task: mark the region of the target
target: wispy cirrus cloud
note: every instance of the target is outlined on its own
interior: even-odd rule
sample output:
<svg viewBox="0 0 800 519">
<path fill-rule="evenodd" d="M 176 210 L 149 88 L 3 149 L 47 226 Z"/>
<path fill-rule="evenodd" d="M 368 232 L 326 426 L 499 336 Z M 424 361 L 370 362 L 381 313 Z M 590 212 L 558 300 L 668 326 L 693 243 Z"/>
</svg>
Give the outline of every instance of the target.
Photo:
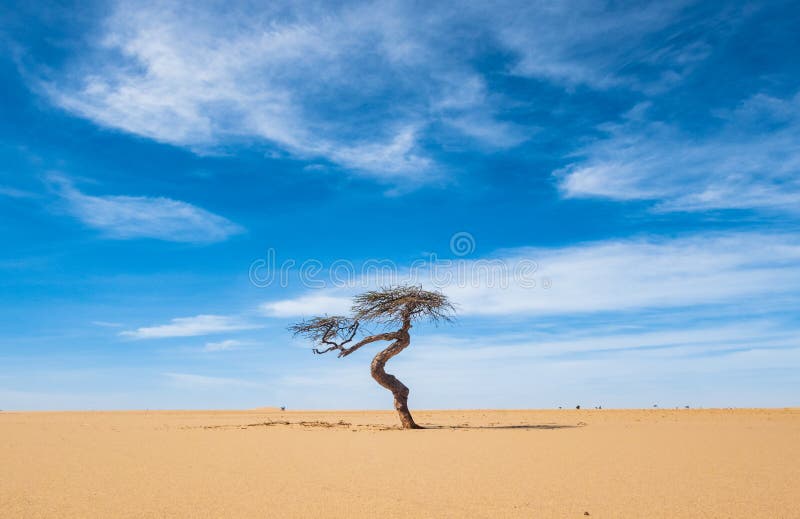
<svg viewBox="0 0 800 519">
<path fill-rule="evenodd" d="M 800 365 L 800 348 L 797 325 L 770 319 L 741 319 L 734 323 L 715 321 L 687 325 L 678 330 L 668 318 L 660 327 L 628 319 L 618 320 L 613 327 L 569 319 L 560 321 L 569 325 L 542 329 L 525 326 L 516 333 L 508 333 L 508 324 L 499 324 L 489 333 L 460 333 L 455 329 L 443 330 L 441 334 L 421 334 L 413 338 L 412 347 L 394 360 L 393 370 L 412 388 L 416 405 L 429 408 L 452 408 L 451 402 L 469 402 L 468 406 L 482 408 L 585 406 L 621 407 L 642 406 L 698 406 L 795 405 L 787 389 L 799 386 L 794 372 Z M 308 366 L 298 367 L 274 382 L 292 390 L 292 394 L 307 386 L 317 391 L 302 393 L 303 405 L 337 407 L 336 401 L 329 401 L 329 394 L 359 395 L 362 406 L 374 405 L 371 399 L 380 402 L 381 395 L 361 369 L 354 369 L 350 363 L 334 362 L 324 367 Z M 740 395 L 731 391 L 733 385 L 747 390 Z M 756 383 L 759 376 L 769 378 L 770 384 Z M 668 313 L 669 317 L 680 319 L 677 314 Z M 367 346 L 375 351 L 382 346 Z"/>
<path fill-rule="evenodd" d="M 307 294 L 291 299 L 281 300 L 262 303 L 259 308 L 264 315 L 271 317 L 277 317 L 308 316 L 324 314 L 333 315 L 346 314 L 349 310 L 352 303 L 349 297 L 343 296 L 315 294 Z"/>
<path fill-rule="evenodd" d="M 194 243 L 211 243 L 223 241 L 233 235 L 243 232 L 241 227 L 225 218 L 188 203 L 162 197 L 126 196 L 97 196 L 85 194 L 73 186 L 71 182 L 60 176 L 51 176 L 49 180 L 57 187 L 57 192 L 65 203 L 66 211 L 86 225 L 101 231 L 109 238 L 123 239 L 149 238 L 167 241 Z"/>
<path fill-rule="evenodd" d="M 695 234 L 677 238 L 651 237 L 622 240 L 610 240 L 553 248 L 522 248 L 503 251 L 487 263 L 480 260 L 466 260 L 461 264 L 442 267 L 434 278 L 423 270 L 412 280 L 428 287 L 441 289 L 453 299 L 461 315 L 511 316 L 530 315 L 564 315 L 600 312 L 624 312 L 710 305 L 729 305 L 744 301 L 771 300 L 781 296 L 800 298 L 800 238 L 785 234 L 762 234 L 749 232 Z M 303 293 L 294 298 L 263 303 L 261 309 L 266 315 L 281 318 L 346 312 L 353 288 L 332 288 L 314 293 Z M 355 280 L 355 286 L 381 286 L 392 282 L 384 279 Z M 517 264 L 537 264 L 537 270 L 519 278 Z M 402 279 L 404 272 L 394 272 Z"/>
<path fill-rule="evenodd" d="M 245 321 L 238 317 L 218 315 L 199 315 L 192 317 L 174 318 L 167 324 L 139 328 L 121 332 L 120 336 L 136 339 L 153 339 L 200 336 L 261 328 L 263 326 Z"/>
<path fill-rule="evenodd" d="M 551 284 L 547 290 L 540 285 L 533 290 L 510 281 L 507 289 L 477 285 L 446 289 L 467 313 L 487 315 L 518 314 L 539 315 L 596 312 L 610 312 L 703 305 L 728 304 L 748 298 L 769 298 L 783 294 L 800 295 L 800 242 L 796 236 L 733 232 L 729 233 L 705 233 L 676 238 L 661 237 L 602 241 L 559 248 L 529 248 L 513 251 L 503 260 L 511 264 L 525 258 L 537 261 L 539 268 L 536 274 L 539 279 L 548 279 Z"/>
<path fill-rule="evenodd" d="M 523 76 L 543 78 L 571 87 L 583 85 L 598 89 L 622 86 L 638 90 L 653 91 L 662 90 L 677 83 L 698 63 L 710 55 L 711 47 L 702 37 L 698 26 L 714 24 L 713 17 L 693 17 L 686 10 L 693 2 L 683 0 L 672 2 L 617 3 L 584 1 L 555 3 L 542 1 L 526 2 L 522 6 L 513 2 L 504 4 L 505 10 L 495 5 L 483 7 L 485 19 L 491 24 L 499 40 L 518 57 L 511 72 Z M 660 33 L 668 28 L 669 36 L 665 38 Z"/>
<path fill-rule="evenodd" d="M 493 337 L 476 338 L 442 335 L 419 338 L 420 347 L 408 356 L 420 361 L 439 361 L 447 359 L 469 361 L 525 359 L 575 359 L 587 354 L 592 354 L 610 357 L 620 355 L 647 356 L 653 358 L 697 358 L 730 352 L 760 349 L 800 349 L 796 326 L 775 320 L 750 319 L 736 322 L 714 322 L 677 329 L 671 326 L 630 326 L 626 329 L 610 328 L 594 325 L 576 325 L 572 331 L 540 330 L 514 334 L 499 334 Z"/>
<path fill-rule="evenodd" d="M 510 397 L 520 407 L 573 405 L 613 407 L 642 406 L 732 406 L 795 405 L 785 388 L 797 388 L 794 372 L 800 365 L 800 344 L 797 340 L 797 327 L 783 323 L 744 320 L 737 323 L 687 327 L 683 329 L 638 330 L 627 333 L 609 333 L 602 330 L 584 329 L 580 338 L 561 333 L 502 341 L 492 337 L 468 338 L 420 338 L 402 359 L 398 358 L 397 368 L 422 401 L 419 405 L 441 406 L 436 387 L 447 386 L 451 398 L 469 400 L 473 406 L 491 407 L 507 405 Z M 736 386 L 748 389 L 738 395 L 731 389 Z M 492 387 L 481 395 L 474 387 Z M 770 379 L 770 384 L 756 383 L 759 377 Z"/>
<path fill-rule="evenodd" d="M 796 143 L 800 141 L 800 93 L 788 98 L 781 98 L 760 94 L 747 99 L 731 110 L 716 112 L 722 127 L 708 135 L 697 137 L 686 133 L 674 125 L 649 118 L 648 105 L 637 106 L 622 122 L 605 124 L 601 129 L 608 135 L 577 152 L 579 158 L 570 165 L 556 173 L 563 193 L 568 197 L 601 197 L 619 200 L 651 200 L 657 203 L 656 209 L 664 211 L 694 211 L 714 209 L 761 209 L 797 212 L 800 208 L 800 152 Z"/>
<path fill-rule="evenodd" d="M 211 3 L 120 2 L 116 2 L 93 40 L 64 68 L 48 74 L 38 84 L 53 103 L 96 124 L 205 153 L 242 141 L 274 147 L 302 160 L 324 159 L 351 172 L 385 180 L 425 181 L 440 175 L 442 169 L 431 149 L 454 132 L 468 147 L 510 148 L 534 137 L 537 127 L 514 122 L 507 114 L 522 102 L 491 86 L 491 77 L 474 65 L 488 54 L 506 57 L 502 72 L 547 81 L 570 88 L 580 84 L 603 90 L 612 86 L 640 89 L 671 86 L 708 55 L 708 45 L 690 30 L 702 16 L 683 16 L 687 2 L 632 4 L 581 2 L 563 4 L 504 2 L 493 6 L 465 5 L 456 10 L 446 5 L 411 6 L 383 1 L 321 7 L 305 3 L 259 6 L 231 4 L 223 8 Z M 686 34 L 675 34 L 677 23 Z"/>
<path fill-rule="evenodd" d="M 75 69 L 42 87 L 57 105 L 102 125 L 206 153 L 232 142 L 258 140 L 300 158 L 323 158 L 345 168 L 379 177 L 434 175 L 435 166 L 419 145 L 421 106 L 411 102 L 403 113 L 390 114 L 388 104 L 398 99 L 379 100 L 393 87 L 404 91 L 403 81 L 395 83 L 390 64 L 382 62 L 385 18 L 377 16 L 369 9 L 346 7 L 320 12 L 309 6 L 264 7 L 261 11 L 234 5 L 221 10 L 211 4 L 197 3 L 167 6 L 160 2 L 132 3 L 118 2 L 105 22 L 96 52 L 81 56 Z M 376 111 L 362 118 L 360 107 L 365 103 L 376 103 Z M 380 75 L 364 76 L 364 68 L 381 67 Z"/>
<path fill-rule="evenodd" d="M 203 348 L 205 351 L 212 352 L 232 350 L 251 343 L 244 341 L 232 339 L 227 339 L 221 341 L 211 342 L 207 342 Z"/>
</svg>

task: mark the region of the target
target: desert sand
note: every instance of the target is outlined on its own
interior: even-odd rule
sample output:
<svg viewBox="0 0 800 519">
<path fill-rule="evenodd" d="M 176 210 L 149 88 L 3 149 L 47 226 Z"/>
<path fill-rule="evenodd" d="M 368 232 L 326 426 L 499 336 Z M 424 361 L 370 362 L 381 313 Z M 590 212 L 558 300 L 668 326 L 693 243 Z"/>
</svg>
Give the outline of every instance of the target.
<svg viewBox="0 0 800 519">
<path fill-rule="evenodd" d="M 416 411 L 415 417 L 427 430 L 401 431 L 394 411 L 285 411 L 266 408 L 253 411 L 0 412 L 0 518 L 55 517 L 449 517 L 670 518 L 683 517 L 800 518 L 800 409 L 688 410 Z"/>
</svg>

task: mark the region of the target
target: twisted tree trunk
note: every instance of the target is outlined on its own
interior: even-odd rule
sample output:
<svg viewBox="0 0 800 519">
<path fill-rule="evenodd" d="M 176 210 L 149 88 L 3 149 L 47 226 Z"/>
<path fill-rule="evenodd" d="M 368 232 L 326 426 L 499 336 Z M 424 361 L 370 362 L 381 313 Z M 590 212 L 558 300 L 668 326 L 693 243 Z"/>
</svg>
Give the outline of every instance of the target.
<svg viewBox="0 0 800 519">
<path fill-rule="evenodd" d="M 371 364 L 371 373 L 373 378 L 382 386 L 391 391 L 394 397 L 394 405 L 399 414 L 403 429 L 422 429 L 422 427 L 416 424 L 408 408 L 407 402 L 409 393 L 408 387 L 406 386 L 394 376 L 385 372 L 384 368 L 387 361 L 398 354 L 410 344 L 410 337 L 408 330 L 412 327 L 408 318 L 404 323 L 403 327 L 397 334 L 397 339 L 388 347 L 376 355 Z"/>
</svg>

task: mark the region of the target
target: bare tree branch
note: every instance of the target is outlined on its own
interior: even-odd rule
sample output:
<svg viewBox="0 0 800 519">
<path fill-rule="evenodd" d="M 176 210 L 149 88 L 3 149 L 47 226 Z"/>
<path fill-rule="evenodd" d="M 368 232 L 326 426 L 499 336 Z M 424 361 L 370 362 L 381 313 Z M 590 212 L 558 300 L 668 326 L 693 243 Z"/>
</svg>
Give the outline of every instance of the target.
<svg viewBox="0 0 800 519">
<path fill-rule="evenodd" d="M 339 358 L 344 357 L 352 353 L 363 346 L 370 343 L 378 341 L 386 341 L 393 340 L 397 339 L 397 333 L 392 332 L 386 333 L 369 336 L 349 348 L 343 349 L 338 355 Z"/>
<path fill-rule="evenodd" d="M 327 345 L 327 349 L 320 349 L 314 348 L 313 352 L 317 354 L 322 354 L 334 350 L 342 350 L 344 345 L 352 341 L 355 337 L 359 328 L 359 322 L 351 318 L 340 316 L 326 316 L 324 317 L 315 317 L 307 321 L 300 322 L 290 326 L 288 329 L 296 335 L 302 335 L 321 345 Z"/>
</svg>

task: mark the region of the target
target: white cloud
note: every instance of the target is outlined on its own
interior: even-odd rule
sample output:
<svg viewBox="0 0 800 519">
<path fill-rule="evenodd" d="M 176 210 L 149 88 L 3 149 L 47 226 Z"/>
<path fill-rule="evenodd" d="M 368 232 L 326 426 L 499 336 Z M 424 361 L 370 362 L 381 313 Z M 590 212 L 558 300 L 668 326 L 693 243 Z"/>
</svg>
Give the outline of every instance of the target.
<svg viewBox="0 0 800 519">
<path fill-rule="evenodd" d="M 411 348 L 398 357 L 393 369 L 411 389 L 416 406 L 435 407 L 452 402 L 467 402 L 469 407 L 531 407 L 581 404 L 586 407 L 597 405 L 608 407 L 649 406 L 655 403 L 665 407 L 679 405 L 706 406 L 793 405 L 788 390 L 798 386 L 794 372 L 800 365 L 800 347 L 796 328 L 742 320 L 739 324 L 615 335 L 585 329 L 586 339 L 561 338 L 559 333 L 547 339 L 519 341 L 509 345 L 496 343 L 492 336 L 464 339 L 448 347 L 440 347 L 423 336 L 413 339 Z"/>
<path fill-rule="evenodd" d="M 42 87 L 57 105 L 99 124 L 201 152 L 212 151 L 231 142 L 256 139 L 276 146 L 300 158 L 321 157 L 358 172 L 381 177 L 422 177 L 434 174 L 436 167 L 418 146 L 417 118 L 413 109 L 401 114 L 380 116 L 371 121 L 359 120 L 362 105 L 348 109 L 355 98 L 368 103 L 383 96 L 393 83 L 391 74 L 364 77 L 363 68 L 383 52 L 381 27 L 375 27 L 370 9 L 326 9 L 324 13 L 298 6 L 266 7 L 259 11 L 230 6 L 221 11 L 202 4 L 166 5 L 160 2 L 130 3 L 119 2 L 103 26 L 104 34 L 95 52 L 80 57 L 72 70 Z"/>
<path fill-rule="evenodd" d="M 346 167 L 365 172 L 378 172 L 382 176 L 391 177 L 399 175 L 409 177 L 417 177 L 426 173 L 432 176 L 435 172 L 433 161 L 416 150 L 417 129 L 412 126 L 406 126 L 398 132 L 387 142 L 370 142 L 363 144 L 344 146 L 327 145 L 319 148 L 318 153 Z"/>
<path fill-rule="evenodd" d="M 532 128 L 526 128 L 510 123 L 500 121 L 481 113 L 474 113 L 465 115 L 458 115 L 444 118 L 443 121 L 451 127 L 481 143 L 497 148 L 506 148 L 516 146 L 527 140 L 539 130 Z"/>
<path fill-rule="evenodd" d="M 698 138 L 683 133 L 676 127 L 662 122 L 646 120 L 647 110 L 644 106 L 637 107 L 623 122 L 603 126 L 609 137 L 589 145 L 577 154 L 580 158 L 556 174 L 566 197 L 603 197 L 618 200 L 659 200 L 658 210 L 667 211 L 692 211 L 714 209 L 768 209 L 797 212 L 800 207 L 800 153 L 796 144 L 800 139 L 800 93 L 789 99 L 780 99 L 763 95 L 754 96 L 732 111 L 718 113 L 723 123 L 722 128 L 709 136 Z"/>
<path fill-rule="evenodd" d="M 86 225 L 104 232 L 106 236 L 116 239 L 150 238 L 168 241 L 196 243 L 210 243 L 222 241 L 237 233 L 241 233 L 243 229 L 225 218 L 188 203 L 161 197 L 123 196 L 95 196 L 84 194 L 62 178 L 51 176 L 51 181 L 58 185 L 58 193 L 66 203 L 66 210 Z"/>
<path fill-rule="evenodd" d="M 137 339 L 151 339 L 200 336 L 235 331 L 254 329 L 262 327 L 262 326 L 246 322 L 237 317 L 217 315 L 197 315 L 199 316 L 172 319 L 169 324 L 147 327 L 143 327 L 133 330 L 120 332 L 121 336 Z"/>
<path fill-rule="evenodd" d="M 440 125 L 487 147 L 515 147 L 534 133 L 502 119 L 519 104 L 486 86 L 491 82 L 473 65 L 492 44 L 512 62 L 512 72 L 572 86 L 582 83 L 599 89 L 615 85 L 643 88 L 673 84 L 706 55 L 708 48 L 694 37 L 645 40 L 680 20 L 688 33 L 693 26 L 680 19 L 683 2 L 616 7 L 594 2 L 482 5 L 463 5 L 456 12 L 449 6 L 408 6 L 388 1 L 320 7 L 303 3 L 214 7 L 206 3 L 122 2 L 117 2 L 98 31 L 99 36 L 60 70 L 44 72 L 39 85 L 54 104 L 100 125 L 206 153 L 244 142 L 273 146 L 303 160 L 325 159 L 354 172 L 384 179 L 424 181 L 442 173 L 425 146 Z M 633 61 L 636 71 L 625 73 Z"/>
<path fill-rule="evenodd" d="M 562 2 L 536 1 L 518 5 L 506 5 L 504 9 L 495 5 L 483 7 L 485 20 L 492 24 L 501 42 L 519 57 L 513 72 L 520 75 L 548 79 L 569 86 L 586 85 L 599 89 L 622 86 L 648 91 L 662 90 L 678 82 L 700 61 L 710 53 L 710 46 L 695 35 L 704 33 L 696 24 L 716 24 L 719 31 L 719 21 L 706 14 L 700 22 L 686 17 L 683 12 L 690 1 L 652 2 L 636 5 L 594 1 Z M 668 28 L 671 32 L 669 39 L 653 41 L 653 36 Z"/>
<path fill-rule="evenodd" d="M 710 325 L 685 327 L 681 329 L 644 327 L 625 331 L 612 331 L 596 326 L 576 326 L 576 329 L 545 332 L 529 332 L 505 336 L 501 335 L 473 337 L 435 336 L 421 337 L 417 340 L 418 346 L 407 356 L 417 361 L 451 360 L 475 361 L 523 359 L 530 358 L 544 359 L 575 358 L 575 354 L 591 353 L 612 356 L 622 354 L 647 358 L 698 356 L 738 350 L 777 348 L 800 348 L 795 328 L 767 320 L 741 320 L 737 322 L 715 323 Z"/>
<path fill-rule="evenodd" d="M 248 342 L 238 340 L 230 339 L 225 340 L 216 342 L 207 342 L 204 347 L 205 351 L 213 352 L 231 350 L 249 344 Z"/>
<path fill-rule="evenodd" d="M 296 316 L 331 315 L 339 315 L 348 313 L 352 302 L 348 296 L 318 295 L 303 295 L 293 299 L 288 299 L 263 303 L 259 309 L 266 315 L 272 317 L 292 317 Z"/>
<path fill-rule="evenodd" d="M 467 314 L 548 314 L 628 310 L 726 303 L 757 296 L 766 297 L 800 290 L 800 240 L 790 235 L 763 235 L 752 233 L 731 233 L 727 234 L 708 234 L 672 239 L 663 238 L 598 242 L 561 248 L 517 250 L 503 259 L 511 267 L 523 259 L 537 261 L 539 268 L 534 277 L 540 282 L 535 289 L 525 288 L 511 279 L 507 289 L 478 286 L 452 287 L 447 290 Z M 547 278 L 552 287 L 545 289 L 542 282 Z"/>
<path fill-rule="evenodd" d="M 435 274 L 430 270 L 421 270 L 414 276 L 398 270 L 393 279 L 363 279 L 354 283 L 355 287 L 368 288 L 401 282 L 422 283 L 425 287 L 442 289 L 457 305 L 459 315 L 563 315 L 597 312 L 614 312 L 707 305 L 725 305 L 762 300 L 767 304 L 780 296 L 800 296 L 800 239 L 794 236 L 738 232 L 693 235 L 679 238 L 648 238 L 604 241 L 557 248 L 523 248 L 504 251 L 488 262 L 484 260 L 468 260 L 448 266 L 440 264 Z M 354 289 L 332 289 L 303 294 L 292 299 L 264 303 L 261 308 L 266 315 L 277 317 L 305 316 L 346 312 Z M 529 270 L 535 262 L 536 271 Z"/>
<path fill-rule="evenodd" d="M 586 326 L 580 321 L 560 319 L 560 326 L 547 332 L 527 330 L 508 335 L 502 326 L 471 334 L 472 329 L 457 335 L 413 334 L 411 347 L 393 360 L 389 370 L 410 387 L 414 408 L 532 408 L 576 405 L 613 407 L 690 405 L 701 406 L 794 405 L 788 395 L 799 385 L 794 372 L 800 365 L 800 346 L 796 327 L 779 321 L 742 319 L 735 322 L 710 322 L 676 329 L 670 322 L 659 329 L 646 325 L 623 332 L 602 326 Z M 364 352 L 355 353 L 349 362 L 332 358 L 324 367 L 306 366 L 289 372 L 274 382 L 309 407 L 373 407 L 390 404 L 390 396 L 370 379 L 363 365 L 353 367 L 357 357 L 367 360 L 386 343 L 367 346 Z M 337 399 L 328 399 L 331 394 L 340 395 Z"/>
</svg>

